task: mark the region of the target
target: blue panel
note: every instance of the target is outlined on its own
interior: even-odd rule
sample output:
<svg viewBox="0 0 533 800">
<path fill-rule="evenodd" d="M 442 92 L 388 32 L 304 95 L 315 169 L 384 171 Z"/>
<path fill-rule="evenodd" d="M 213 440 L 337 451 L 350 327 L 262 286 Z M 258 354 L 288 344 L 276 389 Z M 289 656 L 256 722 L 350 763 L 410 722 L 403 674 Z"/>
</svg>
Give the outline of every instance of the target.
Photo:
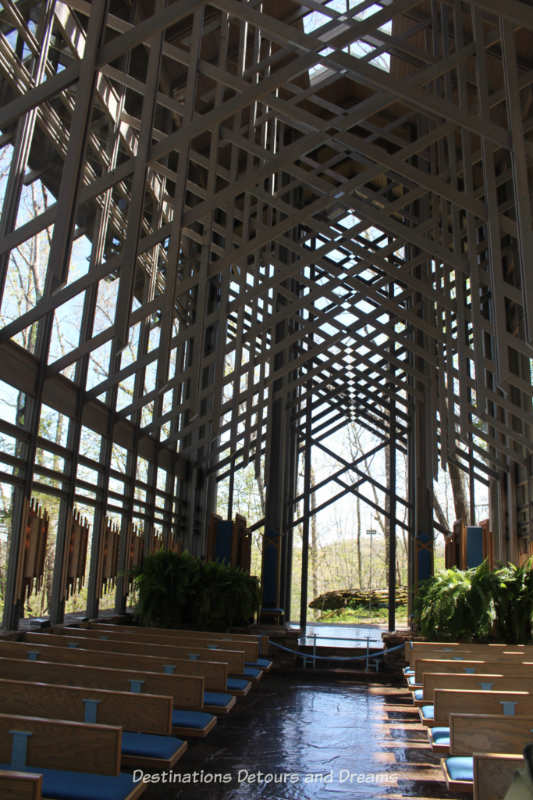
<svg viewBox="0 0 533 800">
<path fill-rule="evenodd" d="M 232 521 L 221 520 L 217 521 L 215 551 L 215 561 L 222 561 L 231 564 L 233 531 L 233 525 Z"/>
<path fill-rule="evenodd" d="M 483 531 L 481 527 L 473 526 L 466 527 L 467 544 L 466 549 L 467 568 L 477 567 L 483 560 Z"/>
<path fill-rule="evenodd" d="M 28 731 L 10 730 L 9 733 L 12 737 L 11 766 L 14 770 L 22 770 L 26 767 L 28 738 L 31 737 L 32 733 Z"/>
<path fill-rule="evenodd" d="M 433 572 L 433 563 L 432 550 L 424 547 L 428 545 L 431 549 L 432 535 L 423 531 L 419 531 L 416 541 L 417 545 L 417 550 L 416 554 L 417 562 L 417 582 L 420 582 L 432 576 Z"/>
<path fill-rule="evenodd" d="M 97 699 L 83 699 L 84 709 L 84 721 L 87 723 L 97 723 L 97 715 L 98 705 L 101 701 Z"/>
<path fill-rule="evenodd" d="M 279 540 L 279 533 L 271 529 L 266 529 L 264 539 L 262 580 L 263 588 L 263 607 L 267 610 L 270 608 L 277 608 L 279 605 L 279 552 L 278 548 Z"/>
<path fill-rule="evenodd" d="M 144 683 L 144 680 L 129 679 L 130 689 L 131 693 L 142 693 L 142 687 Z"/>
<path fill-rule="evenodd" d="M 176 671 L 176 665 L 170 665 L 164 665 L 164 672 L 167 674 L 174 674 Z"/>
</svg>

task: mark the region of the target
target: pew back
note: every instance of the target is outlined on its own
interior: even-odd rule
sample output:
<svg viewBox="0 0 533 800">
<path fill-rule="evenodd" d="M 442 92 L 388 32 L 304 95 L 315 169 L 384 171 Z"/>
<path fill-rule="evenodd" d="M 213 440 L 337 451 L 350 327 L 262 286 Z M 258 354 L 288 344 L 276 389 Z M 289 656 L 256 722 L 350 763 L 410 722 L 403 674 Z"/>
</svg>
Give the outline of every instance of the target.
<svg viewBox="0 0 533 800">
<path fill-rule="evenodd" d="M 506 754 L 488 753 L 484 754 L 474 753 L 474 800 L 503 800 L 511 784 L 514 772 L 524 766 L 524 757 L 512 754 Z"/>
<path fill-rule="evenodd" d="M 27 738 L 27 755 L 26 762 L 32 767 L 39 767 L 95 773 L 103 775 L 115 776 L 119 774 L 121 751 L 121 728 L 116 726 L 98 725 L 4 713 L 0 713 L 0 761 L 4 764 L 11 764 L 13 741 L 12 731 L 20 731 L 30 734 Z"/>
<path fill-rule="evenodd" d="M 170 697 L 95 689 L 0 678 L 0 707 L 4 713 L 23 714 L 30 708 L 33 715 L 47 718 L 54 717 L 60 719 L 82 722 L 96 721 L 100 724 L 119 726 L 128 731 L 170 736 L 172 732 L 172 701 Z"/>
<path fill-rule="evenodd" d="M 451 714 L 450 719 L 450 754 L 455 755 L 471 755 L 475 753 L 499 753 L 521 754 L 525 745 L 532 739 L 533 723 L 533 715 L 512 717 L 503 715 L 475 714 Z"/>
<path fill-rule="evenodd" d="M 521 653 L 526 657 L 533 656 L 533 645 L 520 645 L 497 643 L 482 643 L 478 644 L 472 643 L 406 642 L 404 649 L 405 659 L 412 667 L 417 658 L 427 657 L 428 652 L 435 657 L 450 658 L 454 655 L 470 654 L 477 659 L 481 655 L 485 658 L 499 658 L 501 654 L 507 651 Z"/>
<path fill-rule="evenodd" d="M 73 686 L 134 692 L 170 696 L 174 707 L 185 709 L 201 710 L 203 708 L 204 684 L 203 678 L 196 676 L 181 676 L 144 672 L 137 670 L 127 670 L 43 661 L 0 657 L 0 677 L 59 684 Z"/>
<path fill-rule="evenodd" d="M 467 660 L 419 659 L 415 662 L 415 683 L 422 685 L 424 674 L 429 672 L 450 673 L 491 673 L 525 675 L 533 675 L 533 661 L 524 661 L 521 656 L 510 656 L 504 660 Z"/>
<path fill-rule="evenodd" d="M 454 713 L 489 714 L 502 714 L 510 716 L 522 716 L 533 715 L 533 695 L 526 692 L 484 691 L 449 689 L 436 689 L 434 697 L 434 725 L 448 725 L 449 715 Z"/>
<path fill-rule="evenodd" d="M 495 674 L 429 673 L 425 672 L 423 681 L 424 703 L 429 703 L 433 702 L 435 689 L 442 689 L 480 690 L 513 691 L 533 692 L 533 676 L 526 676 Z"/>
<path fill-rule="evenodd" d="M 0 770 L 0 797 L 4 800 L 41 800 L 42 775 L 36 774 L 4 770 Z"/>
<path fill-rule="evenodd" d="M 140 633 L 149 636 L 154 633 L 171 636 L 175 634 L 192 635 L 207 635 L 214 640 L 232 640 L 236 642 L 249 642 L 258 644 L 261 652 L 266 653 L 268 648 L 268 634 L 248 634 L 229 632 L 209 632 L 190 629 L 174 629 L 135 625 L 123 625 L 96 621 L 87 623 L 83 626 L 89 629 L 105 629 L 109 631 L 133 628 Z"/>
<path fill-rule="evenodd" d="M 199 675 L 204 677 L 206 690 L 226 692 L 228 668 L 225 662 L 217 661 L 214 653 L 211 661 L 169 658 L 152 655 L 141 655 L 130 652 L 129 648 L 123 652 L 121 642 L 90 640 L 66 636 L 56 636 L 52 634 L 26 633 L 23 642 L 32 645 L 33 650 L 39 651 L 45 660 L 58 660 L 54 658 L 46 658 L 46 653 L 53 652 L 63 656 L 62 660 L 72 660 L 76 663 L 81 663 L 121 668 L 138 668 L 143 670 L 190 675 Z M 72 653 L 80 654 L 77 659 Z M 0 643 L 0 653 L 3 651 Z M 48 652 L 47 647 L 53 648 Z"/>
<path fill-rule="evenodd" d="M 222 642 L 200 641 L 195 640 L 190 642 L 182 641 L 178 644 L 175 640 L 169 641 L 165 639 L 152 640 L 137 636 L 133 633 L 128 632 L 124 634 L 109 634 L 98 631 L 80 629 L 75 635 L 106 642 L 120 642 L 124 651 L 150 655 L 158 654 L 162 657 L 188 658 L 188 653 L 194 653 L 204 660 L 210 660 L 216 648 L 217 660 L 228 662 L 228 669 L 231 674 L 242 674 L 247 660 L 240 644 L 232 642 L 227 644 Z M 65 627 L 65 632 L 70 633 Z"/>
</svg>

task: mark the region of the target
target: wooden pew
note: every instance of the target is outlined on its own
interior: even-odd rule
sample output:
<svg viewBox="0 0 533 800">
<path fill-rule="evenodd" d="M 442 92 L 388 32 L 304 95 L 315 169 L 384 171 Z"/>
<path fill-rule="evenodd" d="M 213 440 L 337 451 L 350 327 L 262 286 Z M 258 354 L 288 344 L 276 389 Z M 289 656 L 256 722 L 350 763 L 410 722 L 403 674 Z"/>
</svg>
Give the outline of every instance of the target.
<svg viewBox="0 0 533 800">
<path fill-rule="evenodd" d="M 41 774 L 37 774 L 4 770 L 0 770 L 0 797 L 4 800 L 41 800 L 42 796 L 41 792 L 42 780 Z"/>
<path fill-rule="evenodd" d="M 533 660 L 533 646 L 515 645 L 472 644 L 466 645 L 449 645 L 445 647 L 431 643 L 417 643 L 418 647 L 408 648 L 406 642 L 405 653 L 409 665 L 403 668 L 403 673 L 409 687 L 414 688 L 415 682 L 415 663 L 417 659 L 470 660 L 503 660 L 511 656 L 517 657 L 522 656 L 522 660 Z"/>
<path fill-rule="evenodd" d="M 503 800 L 511 784 L 515 771 L 524 767 L 524 758 L 513 754 L 483 753 L 474 753 L 474 784 L 473 788 L 474 800 Z"/>
<path fill-rule="evenodd" d="M 521 656 L 509 656 L 504 660 L 465 660 L 461 661 L 437 659 L 417 659 L 415 666 L 415 683 L 417 688 L 423 688 L 423 675 L 428 672 L 453 673 L 493 673 L 523 675 L 533 675 L 533 661 L 524 661 Z"/>
<path fill-rule="evenodd" d="M 189 659 L 189 654 L 197 655 L 199 660 L 213 660 L 213 649 L 192 645 L 175 646 L 157 642 L 140 641 L 120 638 L 121 652 L 129 652 L 141 655 L 156 655 L 162 658 Z M 239 675 L 243 674 L 245 661 L 244 652 L 237 650 L 228 650 L 219 648 L 216 652 L 217 660 L 228 664 L 228 673 Z M 30 638 L 35 634 L 29 634 Z M 111 641 L 106 639 L 99 641 Z"/>
<path fill-rule="evenodd" d="M 216 724 L 218 718 L 203 711 L 204 682 L 200 676 L 179 676 L 133 670 L 127 670 L 50 662 L 35 660 L 0 657 L 0 677 L 23 680 L 32 682 L 37 681 L 64 685 L 105 689 L 170 696 L 173 704 L 172 725 L 174 733 L 186 737 L 205 737 Z"/>
<path fill-rule="evenodd" d="M 86 664 L 122 667 L 126 665 L 150 671 L 163 671 L 168 673 L 197 675 L 205 678 L 207 704 L 217 709 L 211 713 L 228 713 L 236 703 L 233 695 L 245 696 L 250 691 L 251 683 L 245 679 L 228 677 L 228 663 L 222 657 L 209 650 L 209 660 L 197 658 L 198 652 L 191 652 L 187 659 L 182 652 L 180 658 L 175 658 L 167 652 L 160 653 L 159 649 L 153 648 L 152 655 L 136 653 L 135 645 L 129 642 L 100 642 L 78 638 L 29 633 L 24 635 L 24 639 L 13 644 L 23 644 L 31 650 L 38 651 L 47 648 L 46 652 L 54 655 L 50 660 L 57 660 L 55 654 L 61 656 L 61 660 L 80 662 L 75 656 L 75 652 L 83 652 Z M 5 644 L 0 640 L 0 652 Z M 57 640 L 60 646 L 52 643 Z"/>
<path fill-rule="evenodd" d="M 127 643 L 136 647 L 139 653 L 152 651 L 155 647 L 166 653 L 172 649 L 184 649 L 188 652 L 192 651 L 201 654 L 208 659 L 204 652 L 212 654 L 214 650 L 222 657 L 218 660 L 228 661 L 228 670 L 231 675 L 245 676 L 248 680 L 260 680 L 263 671 L 260 667 L 247 666 L 247 661 L 251 663 L 246 654 L 245 649 L 255 648 L 257 654 L 257 643 L 244 645 L 242 643 L 217 641 L 201 638 L 172 638 L 154 635 L 151 639 L 143 635 L 136 635 L 133 626 L 124 633 L 104 633 L 90 629 L 81 629 L 74 634 L 96 640 Z M 63 634 L 72 635 L 72 630 L 63 627 Z"/>
<path fill-rule="evenodd" d="M 4 713 L 25 714 L 30 708 L 33 715 L 41 717 L 119 726 L 123 729 L 121 762 L 123 767 L 140 767 L 148 769 L 163 769 L 173 767 L 187 749 L 187 743 L 172 736 L 172 698 L 163 696 L 76 687 L 8 679 L 0 679 L 0 707 Z"/>
<path fill-rule="evenodd" d="M 29 653 L 39 651 L 43 659 L 51 661 L 64 661 L 89 665 L 122 668 L 137 668 L 143 670 L 189 675 L 204 676 L 206 690 L 204 698 L 204 708 L 210 713 L 223 714 L 228 713 L 234 706 L 236 701 L 234 695 L 227 687 L 227 664 L 223 662 L 180 659 L 168 659 L 122 652 L 120 643 L 102 642 L 70 637 L 47 634 L 24 634 L 23 644 L 30 647 Z M 0 641 L 0 654 L 6 651 L 4 643 Z M 240 694 L 249 692 L 250 683 L 242 690 Z M 9 643 L 17 645 L 21 642 Z"/>
<path fill-rule="evenodd" d="M 527 656 L 533 654 L 533 645 L 526 645 L 499 643 L 476 643 L 436 642 L 405 642 L 404 653 L 405 659 L 412 667 L 416 658 L 425 657 L 425 653 L 430 652 L 435 653 L 444 658 L 448 658 L 452 655 L 444 655 L 447 653 L 451 654 L 472 653 L 472 654 L 479 653 L 493 656 L 497 658 L 501 652 L 509 651 L 520 652 Z"/>
<path fill-rule="evenodd" d="M 268 656 L 269 639 L 267 634 L 244 634 L 229 632 L 209 632 L 190 629 L 163 628 L 135 625 L 124 625 L 108 623 L 102 620 L 96 620 L 84 624 L 84 627 L 91 629 L 112 631 L 117 630 L 127 630 L 132 629 L 148 637 L 154 633 L 172 636 L 175 634 L 192 635 L 207 635 L 214 640 L 232 640 L 236 642 L 256 642 L 259 646 L 259 655 Z"/>
<path fill-rule="evenodd" d="M 65 790 L 81 781 L 87 796 L 94 800 L 100 800 L 110 788 L 114 787 L 114 796 L 123 800 L 133 800 L 142 794 L 145 787 L 142 783 L 134 784 L 132 776 L 119 771 L 122 733 L 121 727 L 45 719 L 29 716 L 0 713 L 0 762 L 6 770 L 8 765 L 16 772 L 42 773 L 42 794 L 50 798 L 66 795 Z"/>
<path fill-rule="evenodd" d="M 451 714 L 450 719 L 450 757 L 441 760 L 448 789 L 453 792 L 473 792 L 473 753 L 503 753 L 521 755 L 525 745 L 533 738 L 533 716 L 520 716 L 460 714 Z"/>
<path fill-rule="evenodd" d="M 423 687 L 420 691 L 424 694 L 419 699 L 415 697 L 415 705 L 431 704 L 434 700 L 434 692 L 436 688 L 449 689 L 513 691 L 520 691 L 533 692 L 533 676 L 505 675 L 500 672 L 499 674 L 432 673 L 424 673 Z"/>
<path fill-rule="evenodd" d="M 136 626 L 107 626 L 99 625 L 95 627 L 86 627 L 54 626 L 53 633 L 60 635 L 64 633 L 70 636 L 74 633 L 91 637 L 99 637 L 106 636 L 110 638 L 115 636 L 130 640 L 141 640 L 147 642 L 157 642 L 163 644 L 180 646 L 180 642 L 190 643 L 196 641 L 223 647 L 227 643 L 229 649 L 242 650 L 245 654 L 247 660 L 255 660 L 259 655 L 259 643 L 255 640 L 236 638 L 228 634 L 214 635 L 209 632 L 178 630 L 172 629 L 143 628 Z"/>
<path fill-rule="evenodd" d="M 244 650 L 247 661 L 255 661 L 259 656 L 259 642 L 255 639 L 245 638 L 228 634 L 222 634 L 214 635 L 209 632 L 168 629 L 143 628 L 136 626 L 123 626 L 107 627 L 100 626 L 86 629 L 92 634 L 107 635 L 112 636 L 116 634 L 128 638 L 132 636 L 142 638 L 147 641 L 158 641 L 162 643 L 177 644 L 182 641 L 189 643 L 195 641 L 201 641 L 211 644 L 222 646 L 226 644 L 235 645 L 235 649 Z M 230 645 L 228 649 L 234 649 Z"/>
<path fill-rule="evenodd" d="M 421 723 L 428 727 L 448 726 L 449 715 L 453 713 L 494 714 L 524 715 L 533 714 L 533 695 L 528 692 L 510 691 L 496 691 L 449 689 L 442 689 L 436 688 L 434 695 L 434 704 L 421 707 L 419 711 Z M 433 716 L 430 715 L 429 709 L 433 709 Z"/>
</svg>

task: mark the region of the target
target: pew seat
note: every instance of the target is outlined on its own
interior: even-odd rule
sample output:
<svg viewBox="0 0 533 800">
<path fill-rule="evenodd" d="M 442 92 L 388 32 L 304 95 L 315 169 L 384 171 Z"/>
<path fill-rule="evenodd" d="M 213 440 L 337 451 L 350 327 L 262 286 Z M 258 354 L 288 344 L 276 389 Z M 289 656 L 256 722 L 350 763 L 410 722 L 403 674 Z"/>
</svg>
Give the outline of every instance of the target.
<svg viewBox="0 0 533 800">
<path fill-rule="evenodd" d="M 483 714 L 450 714 L 450 757 L 442 759 L 441 763 L 448 788 L 451 792 L 473 792 L 476 769 L 475 760 L 481 754 L 513 754 L 519 758 L 525 747 L 530 740 L 533 727 L 533 715 L 514 716 Z"/>
<path fill-rule="evenodd" d="M 173 710 L 172 715 L 172 725 L 173 731 L 178 732 L 180 735 L 197 738 L 203 738 L 211 731 L 216 724 L 217 720 L 216 716 L 209 713 L 199 711 L 179 710 Z"/>
<path fill-rule="evenodd" d="M 246 696 L 249 692 L 251 688 L 251 682 L 244 678 L 233 677 L 229 676 L 227 680 L 227 689 L 233 694 L 240 696 Z"/>
<path fill-rule="evenodd" d="M 253 662 L 245 662 L 245 667 L 257 667 L 264 671 L 269 671 L 272 667 L 272 661 L 268 659 L 264 658 L 258 658 Z"/>
<path fill-rule="evenodd" d="M 53 800 L 132 800 L 140 796 L 145 787 L 140 784 L 134 784 L 132 775 L 123 772 L 117 776 L 111 776 L 33 766 L 28 766 L 27 771 L 32 774 L 38 774 L 42 776 L 42 785 L 41 794 L 43 798 L 53 798 Z M 19 767 L 15 770 L 8 764 L 0 764 L 0 771 L 26 771 Z"/>
<path fill-rule="evenodd" d="M 204 691 L 204 710 L 213 714 L 227 714 L 234 706 L 236 702 L 236 699 L 234 695 L 223 692 Z"/>
<path fill-rule="evenodd" d="M 447 726 L 436 726 L 428 730 L 430 742 L 434 751 L 447 753 L 449 751 L 450 741 L 450 728 Z"/>
<path fill-rule="evenodd" d="M 474 761 L 473 756 L 450 756 L 442 761 L 448 788 L 451 792 L 469 792 L 473 791 L 474 768 Z"/>
<path fill-rule="evenodd" d="M 170 767 L 175 764 L 187 749 L 187 742 L 183 741 L 172 736 L 166 736 L 133 732 L 123 731 L 121 749 L 124 763 L 124 756 L 130 756 L 130 766 L 152 766 L 156 768 L 163 766 Z M 142 757 L 142 763 L 138 759 Z"/>
<path fill-rule="evenodd" d="M 431 725 L 434 720 L 434 704 L 428 704 L 420 707 L 419 711 L 421 718 L 422 723 L 426 725 Z"/>
<path fill-rule="evenodd" d="M 243 671 L 242 676 L 234 676 L 240 679 L 243 675 L 246 678 L 258 681 L 261 679 L 263 673 L 262 669 L 252 665 L 248 666 L 245 665 L 245 667 Z"/>
</svg>

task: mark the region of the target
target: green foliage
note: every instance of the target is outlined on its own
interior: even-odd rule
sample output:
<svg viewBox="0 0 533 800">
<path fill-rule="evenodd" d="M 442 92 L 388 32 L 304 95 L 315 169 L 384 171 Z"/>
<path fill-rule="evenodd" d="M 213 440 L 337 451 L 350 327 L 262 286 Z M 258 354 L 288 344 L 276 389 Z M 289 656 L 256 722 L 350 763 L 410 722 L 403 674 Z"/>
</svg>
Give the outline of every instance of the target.
<svg viewBox="0 0 533 800">
<path fill-rule="evenodd" d="M 224 631 L 233 626 L 247 624 L 259 608 L 260 594 L 258 581 L 241 570 L 218 562 L 203 562 L 186 552 L 181 555 L 166 551 L 161 551 L 145 558 L 141 572 L 135 578 L 139 593 L 138 612 L 142 624 L 169 627 L 185 625 L 200 629 Z"/>
<path fill-rule="evenodd" d="M 511 563 L 501 566 L 493 572 L 489 571 L 488 564 L 484 562 L 477 567 L 464 571 L 454 568 L 442 570 L 420 586 L 415 608 L 415 620 L 422 634 L 429 640 L 494 641 L 513 643 L 528 643 L 531 638 L 531 619 L 533 612 L 533 574 L 531 561 L 519 568 Z"/>
<path fill-rule="evenodd" d="M 492 593 L 495 610 L 495 621 L 494 632 L 495 638 L 501 641 L 512 643 L 525 643 L 530 641 L 532 633 L 533 597 L 533 577 L 532 560 L 530 559 L 520 567 L 510 563 L 503 565 L 493 573 L 494 579 Z"/>
</svg>

